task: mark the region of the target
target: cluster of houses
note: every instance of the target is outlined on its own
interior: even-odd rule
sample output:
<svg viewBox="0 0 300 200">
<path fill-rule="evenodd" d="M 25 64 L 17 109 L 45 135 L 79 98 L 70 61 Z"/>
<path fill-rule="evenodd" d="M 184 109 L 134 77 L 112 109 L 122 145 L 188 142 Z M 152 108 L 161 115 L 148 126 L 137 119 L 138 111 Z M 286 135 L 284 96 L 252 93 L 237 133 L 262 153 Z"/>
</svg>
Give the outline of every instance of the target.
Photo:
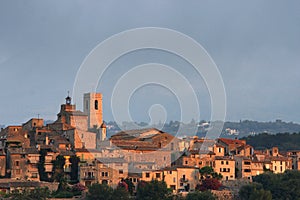
<svg viewBox="0 0 300 200">
<path fill-rule="evenodd" d="M 0 190 L 4 192 L 29 187 L 35 187 L 42 185 L 40 167 L 42 161 L 44 172 L 49 179 L 54 174 L 53 165 L 58 155 L 63 156 L 65 160 L 63 171 L 66 178 L 70 179 L 73 164 L 71 158 L 75 156 L 80 159 L 78 166 L 78 181 L 83 185 L 88 186 L 94 183 L 107 184 L 115 188 L 123 179 L 130 179 L 136 187 L 139 181 L 164 180 L 169 188 L 175 193 L 183 191 L 189 192 L 195 190 L 203 178 L 199 171 L 202 167 L 209 166 L 222 176 L 222 181 L 231 181 L 239 179 L 249 179 L 266 171 L 271 171 L 275 173 L 282 173 L 286 170 L 300 170 L 300 151 L 279 152 L 278 148 L 274 147 L 267 150 L 255 150 L 243 140 L 221 138 L 214 140 L 195 137 L 183 138 L 178 138 L 157 129 L 147 129 L 122 131 L 109 138 L 106 137 L 106 127 L 102 117 L 102 95 L 98 93 L 89 93 L 84 95 L 83 102 L 83 111 L 76 110 L 76 106 L 72 104 L 70 96 L 62 106 L 55 122 L 45 125 L 43 119 L 36 118 L 32 119 L 20 126 L 9 126 L 0 131 Z"/>
</svg>

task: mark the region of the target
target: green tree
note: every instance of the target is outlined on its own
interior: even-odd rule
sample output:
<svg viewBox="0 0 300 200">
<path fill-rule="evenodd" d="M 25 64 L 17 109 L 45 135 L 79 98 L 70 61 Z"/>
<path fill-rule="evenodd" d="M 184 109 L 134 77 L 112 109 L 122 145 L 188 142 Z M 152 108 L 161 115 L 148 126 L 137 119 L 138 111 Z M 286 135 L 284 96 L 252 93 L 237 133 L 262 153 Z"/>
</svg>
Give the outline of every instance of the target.
<svg viewBox="0 0 300 200">
<path fill-rule="evenodd" d="M 111 199 L 113 191 L 113 189 L 107 185 L 105 184 L 94 184 L 89 187 L 88 192 L 86 198 L 88 200 L 106 200 Z"/>
<path fill-rule="evenodd" d="M 75 155 L 74 155 L 70 157 L 71 166 L 71 170 L 70 177 L 72 181 L 78 181 L 78 173 L 80 158 Z"/>
<path fill-rule="evenodd" d="M 53 162 L 53 180 L 57 182 L 61 182 L 63 180 L 64 176 L 64 172 L 65 158 L 63 156 L 59 155 L 55 158 L 57 159 Z"/>
<path fill-rule="evenodd" d="M 165 182 L 163 181 L 152 180 L 151 182 L 143 182 L 143 181 L 138 184 L 137 195 L 136 199 L 139 200 L 155 200 L 159 199 L 161 200 L 165 200 L 169 199 L 172 194 L 171 190 L 167 188 L 167 186 Z"/>
<path fill-rule="evenodd" d="M 196 191 L 197 192 L 190 193 L 187 195 L 186 200 L 214 200 L 216 199 L 214 195 L 209 191 L 202 192 Z"/>
<path fill-rule="evenodd" d="M 268 190 L 271 192 L 273 200 L 274 199 L 300 199 L 300 171 L 295 171 L 289 170 L 282 174 L 265 173 L 254 177 L 253 176 L 253 181 L 261 184 L 262 185 L 264 190 Z"/>
<path fill-rule="evenodd" d="M 219 180 L 222 179 L 222 175 L 214 171 L 214 169 L 210 166 L 205 166 L 200 169 L 199 170 L 200 173 L 203 178 L 209 176 L 210 176 Z"/>
<path fill-rule="evenodd" d="M 128 192 L 131 194 L 129 195 L 133 195 L 133 194 L 135 187 L 132 181 L 128 178 L 127 178 L 124 180 L 125 182 L 128 186 Z"/>
<path fill-rule="evenodd" d="M 243 200 L 272 200 L 272 195 L 270 191 L 268 191 L 264 190 L 262 184 L 256 183 L 251 183 L 253 184 L 246 185 L 241 188 L 239 192 L 240 199 Z"/>
<path fill-rule="evenodd" d="M 45 181 L 49 182 L 51 180 L 48 177 L 46 172 L 45 171 L 45 157 L 47 154 L 47 150 L 44 149 L 40 151 L 40 159 L 38 165 L 38 170 L 40 178 L 41 181 Z"/>
<path fill-rule="evenodd" d="M 42 188 L 35 188 L 34 190 L 30 191 L 24 191 L 21 193 L 20 193 L 17 191 L 12 192 L 11 195 L 10 194 L 12 200 L 45 200 L 50 197 L 50 190 L 46 187 Z"/>
<path fill-rule="evenodd" d="M 118 187 L 117 189 L 113 190 L 113 192 L 112 192 L 110 200 L 129 200 L 130 198 L 129 192 L 124 188 L 122 188 Z"/>
</svg>

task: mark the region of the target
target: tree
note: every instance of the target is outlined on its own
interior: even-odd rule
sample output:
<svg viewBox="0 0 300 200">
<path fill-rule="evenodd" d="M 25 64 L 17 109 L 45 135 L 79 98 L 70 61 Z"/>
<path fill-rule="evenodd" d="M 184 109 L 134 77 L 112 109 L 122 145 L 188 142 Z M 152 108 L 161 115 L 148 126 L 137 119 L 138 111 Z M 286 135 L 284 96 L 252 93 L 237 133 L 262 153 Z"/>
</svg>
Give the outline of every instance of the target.
<svg viewBox="0 0 300 200">
<path fill-rule="evenodd" d="M 127 178 L 124 180 L 125 182 L 128 186 L 128 192 L 131 194 L 129 195 L 133 195 L 133 194 L 135 187 L 132 181 L 128 178 Z"/>
<path fill-rule="evenodd" d="M 12 192 L 11 195 L 10 194 L 12 200 L 45 200 L 50 197 L 50 191 L 47 186 L 43 188 L 35 188 L 34 190 L 30 191 L 24 191 L 21 193 L 20 193 L 17 191 Z"/>
<path fill-rule="evenodd" d="M 155 200 L 159 199 L 162 200 L 167 200 L 172 194 L 171 190 L 167 188 L 167 186 L 165 182 L 163 181 L 152 180 L 151 182 L 145 182 L 143 181 L 138 184 L 137 195 L 137 200 Z"/>
<path fill-rule="evenodd" d="M 246 185 L 242 187 L 241 188 L 239 192 L 239 197 L 240 195 L 241 200 L 272 200 L 272 195 L 270 191 L 268 191 L 264 190 L 262 184 L 256 183 L 251 183 L 253 184 Z"/>
<path fill-rule="evenodd" d="M 93 185 L 89 187 L 88 193 L 86 199 L 89 200 L 117 200 L 115 199 L 122 200 L 129 200 L 130 198 L 128 191 L 126 191 L 126 189 L 122 187 L 116 187 L 118 188 L 114 190 L 109 186 L 105 184 L 93 184 Z"/>
<path fill-rule="evenodd" d="M 196 191 L 197 192 L 190 193 L 187 195 L 186 200 L 214 200 L 216 199 L 214 195 L 209 191 L 202 192 Z"/>
<path fill-rule="evenodd" d="M 122 187 L 118 187 L 117 189 L 113 190 L 110 200 L 129 200 L 130 198 L 129 192 L 126 189 Z"/>
<path fill-rule="evenodd" d="M 86 197 L 87 200 L 106 200 L 111 199 L 113 191 L 113 189 L 107 185 L 105 184 L 94 184 L 90 186 Z"/>
<path fill-rule="evenodd" d="M 222 185 L 219 181 L 218 179 L 214 178 L 208 178 L 210 179 L 206 179 L 202 180 L 202 183 L 199 188 L 201 191 L 212 190 L 218 190 Z"/>
<path fill-rule="evenodd" d="M 65 160 L 64 156 L 59 155 L 55 158 L 57 159 L 53 162 L 53 180 L 57 182 L 61 182 L 63 180 L 64 176 L 64 170 Z"/>
<path fill-rule="evenodd" d="M 263 185 L 263 189 L 271 192 L 273 200 L 274 199 L 300 199 L 300 172 L 298 171 L 289 171 L 289 170 L 282 174 L 274 174 L 269 172 L 253 177 L 253 181 L 259 183 Z"/>
<path fill-rule="evenodd" d="M 205 177 L 211 176 L 212 177 L 220 180 L 220 178 L 221 180 L 223 176 L 220 174 L 216 172 L 214 172 L 214 169 L 210 166 L 205 166 L 200 169 L 199 170 L 200 174 Z"/>
<path fill-rule="evenodd" d="M 71 170 L 70 177 L 72 181 L 78 181 L 78 167 L 80 160 L 80 158 L 75 155 L 74 155 L 70 157 L 71 166 Z"/>
<path fill-rule="evenodd" d="M 45 157 L 47 154 L 47 150 L 43 149 L 40 152 L 40 160 L 38 164 L 38 170 L 41 182 L 42 181 L 48 181 L 49 183 L 50 179 L 48 177 L 46 172 L 45 171 Z"/>
</svg>

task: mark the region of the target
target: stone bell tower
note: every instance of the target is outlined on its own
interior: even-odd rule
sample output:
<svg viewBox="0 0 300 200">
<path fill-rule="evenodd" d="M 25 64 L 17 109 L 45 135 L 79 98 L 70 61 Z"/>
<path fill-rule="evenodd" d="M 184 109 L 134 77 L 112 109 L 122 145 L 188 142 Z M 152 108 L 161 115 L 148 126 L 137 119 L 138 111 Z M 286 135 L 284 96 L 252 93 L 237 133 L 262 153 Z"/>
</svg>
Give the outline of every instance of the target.
<svg viewBox="0 0 300 200">
<path fill-rule="evenodd" d="M 83 107 L 84 112 L 88 117 L 88 125 L 90 129 L 94 128 L 99 129 L 103 122 L 102 105 L 102 94 L 100 93 L 86 93 L 85 95 L 84 93 Z"/>
</svg>

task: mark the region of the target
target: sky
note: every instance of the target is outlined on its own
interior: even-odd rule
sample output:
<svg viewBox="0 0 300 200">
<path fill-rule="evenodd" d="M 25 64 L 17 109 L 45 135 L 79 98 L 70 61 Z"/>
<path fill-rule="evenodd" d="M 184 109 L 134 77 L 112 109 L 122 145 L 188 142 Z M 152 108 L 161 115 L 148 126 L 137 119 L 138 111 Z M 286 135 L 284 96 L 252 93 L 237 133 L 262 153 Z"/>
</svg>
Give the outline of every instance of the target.
<svg viewBox="0 0 300 200">
<path fill-rule="evenodd" d="M 193 0 L 189 1 L 165 0 L 134 0 L 130 1 L 98 0 L 43 0 L 8 0 L 0 3 L 0 116 L 0 124 L 21 124 L 38 115 L 45 119 L 54 120 L 68 91 L 72 91 L 78 70 L 86 57 L 97 45 L 112 35 L 134 28 L 151 27 L 158 27 L 172 29 L 187 35 L 202 45 L 217 65 L 223 80 L 226 93 L 226 120 L 235 121 L 247 119 L 262 121 L 271 121 L 277 119 L 288 121 L 300 122 L 300 22 L 299 1 L 293 0 L 288 1 L 266 0 L 241 1 L 237 0 L 219 1 L 210 0 L 206 1 Z M 103 94 L 104 119 L 107 121 L 114 120 L 111 109 L 112 91 L 119 78 L 134 66 L 152 62 L 164 64 L 174 67 L 190 81 L 197 95 L 202 119 L 210 120 L 211 113 L 210 95 L 203 79 L 196 75 L 189 63 L 170 53 L 156 50 L 140 50 L 121 57 L 112 63 L 96 89 Z M 151 83 L 135 91 L 129 101 L 129 109 L 133 120 L 149 122 L 149 107 L 159 104 L 164 107 L 168 120 L 180 120 L 180 108 L 176 95 L 166 88 Z M 181 87 L 175 83 L 173 87 Z M 81 109 L 81 105 L 76 106 Z"/>
</svg>

